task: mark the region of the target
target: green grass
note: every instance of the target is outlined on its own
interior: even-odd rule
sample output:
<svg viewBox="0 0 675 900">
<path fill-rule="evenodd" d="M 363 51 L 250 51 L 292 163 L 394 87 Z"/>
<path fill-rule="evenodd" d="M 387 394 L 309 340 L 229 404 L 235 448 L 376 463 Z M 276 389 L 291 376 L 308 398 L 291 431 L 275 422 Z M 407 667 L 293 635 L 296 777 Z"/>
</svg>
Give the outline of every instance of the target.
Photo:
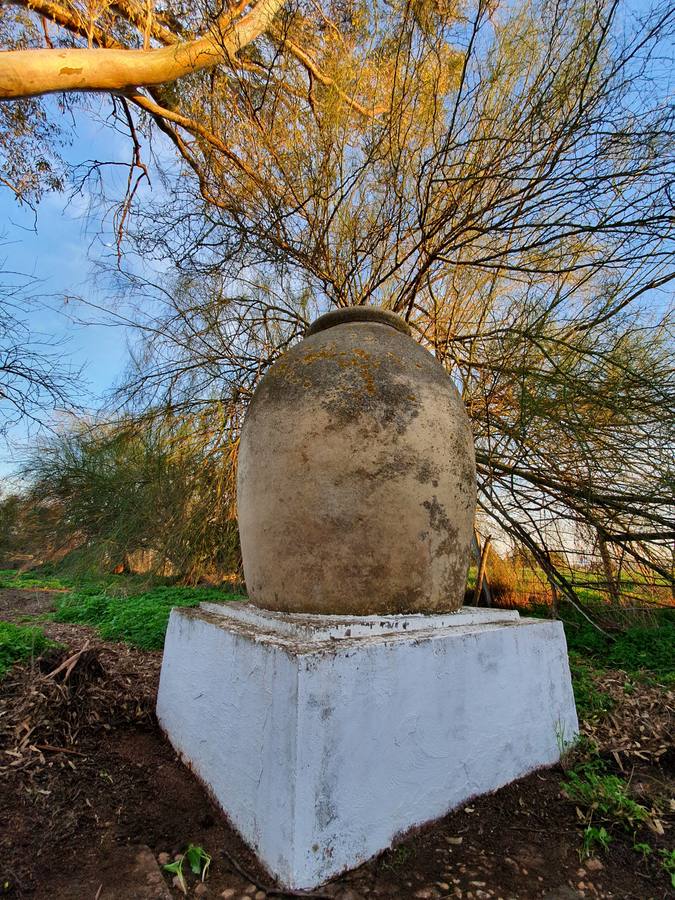
<svg viewBox="0 0 675 900">
<path fill-rule="evenodd" d="M 630 626 L 620 631 L 614 631 L 604 635 L 588 623 L 581 624 L 565 622 L 565 628 L 569 650 L 591 659 L 597 666 L 621 669 L 628 672 L 647 671 L 666 676 L 675 674 L 675 625 L 664 616 L 661 622 L 653 626 L 637 625 Z"/>
<path fill-rule="evenodd" d="M 20 572 L 16 570 L 0 570 L 0 589 L 29 589 L 52 590 L 64 589 L 72 586 L 69 579 L 48 575 L 34 571 Z"/>
<path fill-rule="evenodd" d="M 0 678 L 2 678 L 15 663 L 23 661 L 39 655 L 50 646 L 55 646 L 53 642 L 49 641 L 41 629 L 34 627 L 18 625 L 0 620 Z"/>
<path fill-rule="evenodd" d="M 148 587 L 149 580 L 147 576 L 81 574 L 75 575 L 55 571 L 49 567 L 22 573 L 12 570 L 0 570 L 0 588 L 69 591 L 56 599 L 56 611 L 53 617 L 56 621 L 89 625 L 95 627 L 104 639 L 124 641 L 143 649 L 152 650 L 162 648 L 171 608 L 175 606 L 193 607 L 204 601 L 221 602 L 245 600 L 244 596 L 213 588 L 189 587 L 161 583 Z"/>
<path fill-rule="evenodd" d="M 675 891 L 675 850 L 669 850 L 663 849 L 658 852 L 661 859 L 661 865 L 669 877 L 673 888 Z"/>
<path fill-rule="evenodd" d="M 629 671 L 647 670 L 670 676 L 675 673 L 675 626 L 663 624 L 655 628 L 642 626 L 632 627 L 621 633 L 608 649 L 605 659 L 608 666 Z"/>
<path fill-rule="evenodd" d="M 94 587 L 86 587 L 76 590 L 57 599 L 55 619 L 60 622 L 69 622 L 95 626 L 103 639 L 124 641 L 142 649 L 151 650 L 162 649 L 171 607 L 194 607 L 203 601 L 224 602 L 246 600 L 244 596 L 215 589 L 174 586 L 161 586 L 127 596 L 117 596 Z"/>
<path fill-rule="evenodd" d="M 92 574 L 73 574 L 62 572 L 56 572 L 50 567 L 22 572 L 15 570 L 0 570 L 0 589 L 65 590 L 86 588 L 113 589 L 128 593 L 132 589 L 141 589 L 149 584 L 149 577 L 136 575 Z M 154 578 L 155 583 L 159 580 Z"/>
<path fill-rule="evenodd" d="M 575 803 L 587 814 L 589 819 L 611 825 L 619 825 L 626 830 L 632 832 L 637 827 L 651 819 L 649 810 L 631 798 L 628 791 L 628 784 L 623 778 L 607 772 L 606 767 L 602 760 L 596 758 L 579 765 L 567 773 L 564 789 L 568 798 Z"/>
<path fill-rule="evenodd" d="M 12 570 L 0 570 L 0 588 L 72 591 L 57 602 L 57 620 L 76 622 L 97 627 L 104 638 L 129 641 L 140 647 L 154 649 L 161 647 L 170 609 L 173 605 L 194 606 L 206 599 L 220 601 L 240 598 L 216 589 L 182 587 L 168 583 L 168 579 L 150 581 L 147 576 L 76 573 L 45 565 L 42 569 L 22 573 Z M 670 683 L 675 681 L 675 608 L 653 609 L 644 614 L 617 609 L 598 601 L 600 595 L 591 588 L 595 577 L 592 573 L 579 573 L 578 578 L 590 583 L 588 587 L 577 586 L 580 593 L 588 590 L 589 613 L 609 634 L 601 634 L 569 603 L 561 603 L 561 612 L 569 649 L 580 714 L 596 715 L 606 711 L 606 697 L 594 688 L 590 674 L 593 668 L 618 668 L 637 675 L 642 679 L 651 678 Z M 528 610 L 527 614 L 548 617 L 551 610 L 544 606 Z M 469 572 L 469 591 L 475 579 L 475 566 Z"/>
</svg>

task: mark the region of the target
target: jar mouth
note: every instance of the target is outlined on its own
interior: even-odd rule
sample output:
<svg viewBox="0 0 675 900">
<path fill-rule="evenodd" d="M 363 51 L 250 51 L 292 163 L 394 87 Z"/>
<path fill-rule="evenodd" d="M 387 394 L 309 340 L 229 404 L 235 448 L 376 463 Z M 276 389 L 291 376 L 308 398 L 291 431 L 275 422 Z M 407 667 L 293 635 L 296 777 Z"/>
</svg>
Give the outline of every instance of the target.
<svg viewBox="0 0 675 900">
<path fill-rule="evenodd" d="M 306 332 L 306 336 L 310 336 L 335 326 L 357 322 L 369 322 L 389 326 L 409 336 L 411 335 L 411 330 L 407 323 L 397 314 L 384 308 L 373 306 L 353 306 L 331 311 L 321 316 L 310 325 Z"/>
</svg>

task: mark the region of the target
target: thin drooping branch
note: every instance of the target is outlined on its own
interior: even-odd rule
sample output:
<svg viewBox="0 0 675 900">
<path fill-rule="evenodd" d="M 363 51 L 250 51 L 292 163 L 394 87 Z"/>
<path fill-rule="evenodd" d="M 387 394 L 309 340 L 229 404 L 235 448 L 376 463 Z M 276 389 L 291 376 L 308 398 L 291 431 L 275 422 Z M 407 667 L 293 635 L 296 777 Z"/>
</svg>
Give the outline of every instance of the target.
<svg viewBox="0 0 675 900">
<path fill-rule="evenodd" d="M 314 59 L 297 44 L 284 34 L 281 29 L 272 26 L 268 32 L 277 42 L 303 65 L 309 74 L 313 78 L 325 87 L 329 87 L 335 90 L 340 99 L 353 109 L 365 117 L 376 118 L 388 112 L 390 108 L 388 104 L 377 104 L 370 108 L 365 106 L 349 95 L 336 84 L 335 79 L 323 72 Z"/>
</svg>

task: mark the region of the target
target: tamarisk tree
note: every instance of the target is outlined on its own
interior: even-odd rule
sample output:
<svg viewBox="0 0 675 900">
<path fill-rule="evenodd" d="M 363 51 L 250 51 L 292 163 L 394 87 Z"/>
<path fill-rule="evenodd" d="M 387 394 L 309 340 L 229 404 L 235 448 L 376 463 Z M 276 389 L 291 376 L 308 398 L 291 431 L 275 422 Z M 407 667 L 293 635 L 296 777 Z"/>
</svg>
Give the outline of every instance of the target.
<svg viewBox="0 0 675 900">
<path fill-rule="evenodd" d="M 0 97 L 10 103 L 36 103 L 45 92 L 109 92 L 113 98 L 113 124 L 130 137 L 129 185 L 116 221 L 122 253 L 172 261 L 172 271 L 157 285 L 132 281 L 133 291 L 153 294 L 138 318 L 149 339 L 127 387 L 131 403 L 178 412 L 226 403 L 235 419 L 270 362 L 301 334 L 310 316 L 329 307 L 377 302 L 402 314 L 461 386 L 476 436 L 481 507 L 502 528 L 526 545 L 560 588 L 569 590 L 564 573 L 554 562 L 555 526 L 568 536 L 591 528 L 605 553 L 621 553 L 669 578 L 665 550 L 675 531 L 668 499 L 672 495 L 673 403 L 672 334 L 674 113 L 667 55 L 671 53 L 675 14 L 671 3 L 634 4 L 612 0 L 498 3 L 433 0 L 267 2 L 206 4 L 17 0 L 2 10 L 7 51 L 0 53 Z M 157 201 L 137 202 L 136 186 L 154 164 L 168 187 Z M 174 156 L 144 159 L 143 150 L 155 130 L 169 140 Z"/>
</svg>

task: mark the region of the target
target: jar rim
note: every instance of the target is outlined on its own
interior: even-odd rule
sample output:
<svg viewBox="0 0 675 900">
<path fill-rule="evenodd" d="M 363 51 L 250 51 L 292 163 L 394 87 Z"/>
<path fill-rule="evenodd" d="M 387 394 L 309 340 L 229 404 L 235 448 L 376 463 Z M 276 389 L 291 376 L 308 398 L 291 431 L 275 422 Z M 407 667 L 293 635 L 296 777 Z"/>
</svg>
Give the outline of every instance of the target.
<svg viewBox="0 0 675 900">
<path fill-rule="evenodd" d="M 411 335 L 411 330 L 408 324 L 397 314 L 381 307 L 373 306 L 352 306 L 331 311 L 317 318 L 309 327 L 306 332 L 307 337 L 336 326 L 344 324 L 350 324 L 356 322 L 369 322 L 389 326 L 409 336 Z"/>
</svg>

